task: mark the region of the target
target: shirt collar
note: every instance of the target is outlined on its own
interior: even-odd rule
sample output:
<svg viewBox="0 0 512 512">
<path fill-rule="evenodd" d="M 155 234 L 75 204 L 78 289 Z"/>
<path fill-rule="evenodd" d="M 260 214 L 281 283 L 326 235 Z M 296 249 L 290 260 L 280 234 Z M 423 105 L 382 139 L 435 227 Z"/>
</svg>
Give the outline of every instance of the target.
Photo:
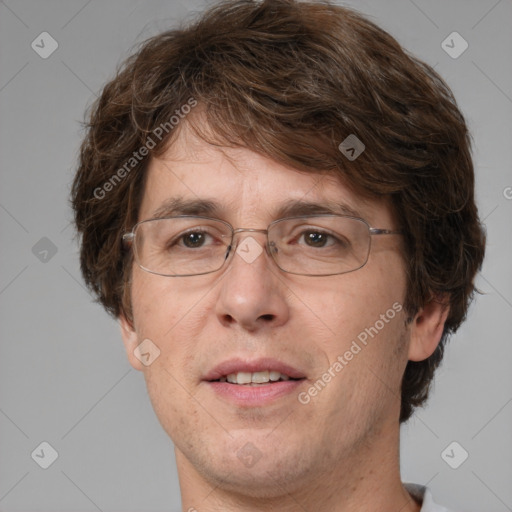
<svg viewBox="0 0 512 512">
<path fill-rule="evenodd" d="M 434 502 L 430 489 L 424 486 L 416 484 L 410 483 L 403 483 L 404 486 L 411 496 L 423 504 L 420 512 L 450 512 L 449 510 L 441 506 Z"/>
</svg>

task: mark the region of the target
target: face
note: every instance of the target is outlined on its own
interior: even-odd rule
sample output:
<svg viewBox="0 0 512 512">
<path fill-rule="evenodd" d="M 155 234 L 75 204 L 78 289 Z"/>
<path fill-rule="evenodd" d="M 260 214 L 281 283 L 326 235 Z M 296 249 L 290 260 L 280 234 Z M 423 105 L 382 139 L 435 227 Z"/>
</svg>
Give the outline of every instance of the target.
<svg viewBox="0 0 512 512">
<path fill-rule="evenodd" d="M 148 273 L 134 263 L 132 284 L 133 326 L 121 317 L 123 337 L 131 363 L 144 373 L 151 402 L 162 425 L 175 444 L 179 469 L 192 471 L 214 485 L 271 495 L 277 484 L 290 490 L 317 476 L 336 475 L 336 468 L 361 466 L 361 453 L 398 430 L 400 380 L 407 362 L 410 337 L 402 305 L 406 289 L 405 271 L 400 249 L 401 237 L 396 235 L 374 236 L 368 263 L 358 271 L 327 277 L 302 276 L 281 272 L 266 250 L 266 233 L 246 232 L 236 234 L 237 252 L 233 252 L 222 269 L 210 274 L 185 277 L 165 277 Z M 332 176 L 301 173 L 246 149 L 213 147 L 193 135 L 185 126 L 178 139 L 161 159 L 151 161 L 138 220 L 148 219 L 170 199 L 215 201 L 219 209 L 207 215 L 227 221 L 234 227 L 265 229 L 277 217 L 278 210 L 291 200 L 343 205 L 358 212 L 372 227 L 397 229 L 389 203 L 365 201 Z M 133 354 L 135 347 L 148 338 L 161 353 L 149 366 L 142 365 Z M 225 376 L 238 373 L 238 380 L 258 372 L 279 380 L 254 386 L 224 382 Z M 243 257 L 245 252 L 264 249 L 256 258 Z"/>
</svg>

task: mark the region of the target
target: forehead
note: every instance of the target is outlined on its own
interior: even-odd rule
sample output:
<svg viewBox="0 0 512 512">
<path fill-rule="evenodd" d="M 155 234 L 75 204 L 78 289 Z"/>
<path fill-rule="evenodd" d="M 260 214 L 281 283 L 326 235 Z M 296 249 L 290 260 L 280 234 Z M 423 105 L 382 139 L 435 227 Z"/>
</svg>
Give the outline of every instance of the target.
<svg viewBox="0 0 512 512">
<path fill-rule="evenodd" d="M 174 214 L 199 214 L 218 217 L 231 222 L 270 221 L 287 216 L 317 213 L 335 213 L 352 215 L 366 219 L 370 224 L 388 226 L 391 221 L 391 207 L 389 199 L 369 200 L 356 193 L 343 183 L 342 177 L 331 173 L 305 172 L 296 170 L 244 147 L 223 147 L 210 144 L 199 137 L 184 122 L 173 142 L 161 156 L 150 160 L 143 198 L 138 220 Z"/>
</svg>

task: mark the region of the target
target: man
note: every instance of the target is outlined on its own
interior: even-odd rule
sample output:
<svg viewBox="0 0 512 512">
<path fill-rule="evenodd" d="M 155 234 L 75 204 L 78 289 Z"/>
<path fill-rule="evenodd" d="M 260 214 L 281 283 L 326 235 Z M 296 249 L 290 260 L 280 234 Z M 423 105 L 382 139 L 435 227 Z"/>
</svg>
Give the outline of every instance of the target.
<svg viewBox="0 0 512 512">
<path fill-rule="evenodd" d="M 401 483 L 399 463 L 399 428 L 426 399 L 434 371 L 441 361 L 446 340 L 461 325 L 474 291 L 474 277 L 483 260 L 485 238 L 474 201 L 474 179 L 467 127 L 446 84 L 429 66 L 407 55 L 392 37 L 353 11 L 330 4 L 275 0 L 259 2 L 229 1 L 217 5 L 188 27 L 163 33 L 147 41 L 106 86 L 92 110 L 72 193 L 77 228 L 81 236 L 81 266 L 84 278 L 108 312 L 118 319 L 130 364 L 143 373 L 155 412 L 174 444 L 184 510 L 211 511 L 442 511 L 426 488 Z"/>
</svg>

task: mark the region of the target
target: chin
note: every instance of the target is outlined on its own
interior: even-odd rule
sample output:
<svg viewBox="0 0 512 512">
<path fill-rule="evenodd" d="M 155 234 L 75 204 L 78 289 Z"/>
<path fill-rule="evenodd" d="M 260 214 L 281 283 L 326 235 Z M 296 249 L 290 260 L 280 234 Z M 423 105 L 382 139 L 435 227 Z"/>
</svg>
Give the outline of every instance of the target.
<svg viewBox="0 0 512 512">
<path fill-rule="evenodd" d="M 251 468 L 246 468 L 240 469 L 237 465 L 221 469 L 217 467 L 210 467 L 209 475 L 203 475 L 220 488 L 231 493 L 250 497 L 263 499 L 268 498 L 275 498 L 287 493 L 294 493 L 303 486 L 300 483 L 304 476 L 300 474 L 300 469 L 291 464 L 287 464 L 277 467 L 278 462 L 258 465 Z"/>
<path fill-rule="evenodd" d="M 316 466 L 313 452 L 305 447 L 305 442 L 294 445 L 284 439 L 270 441 L 265 439 L 268 435 L 268 431 L 255 431 L 253 435 L 246 431 L 242 439 L 227 437 L 224 447 L 218 441 L 202 454 L 194 453 L 184 454 L 205 479 L 215 486 L 232 493 L 255 498 L 271 498 L 294 492 L 300 489 L 311 476 L 321 469 Z"/>
</svg>

